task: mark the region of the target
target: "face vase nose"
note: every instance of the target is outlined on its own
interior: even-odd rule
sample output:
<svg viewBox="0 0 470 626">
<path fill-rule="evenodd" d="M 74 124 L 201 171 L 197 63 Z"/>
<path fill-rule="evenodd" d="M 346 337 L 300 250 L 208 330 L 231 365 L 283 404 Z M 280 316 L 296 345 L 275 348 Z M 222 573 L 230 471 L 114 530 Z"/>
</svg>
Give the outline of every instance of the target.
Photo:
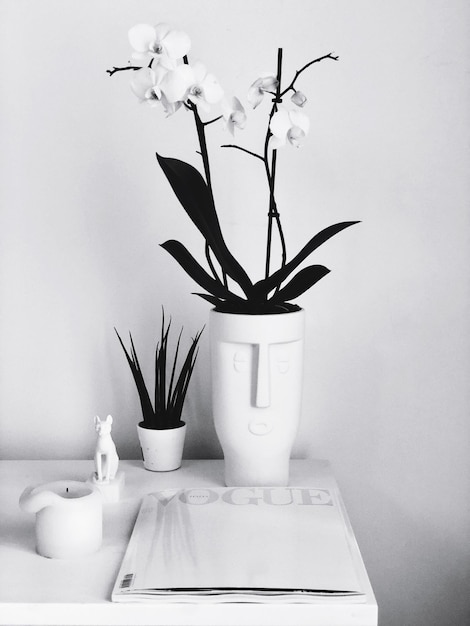
<svg viewBox="0 0 470 626">
<path fill-rule="evenodd" d="M 258 408 L 265 408 L 269 407 L 271 403 L 270 398 L 270 365 L 269 344 L 264 343 L 257 346 L 257 362 L 255 380 L 255 406 Z"/>
</svg>

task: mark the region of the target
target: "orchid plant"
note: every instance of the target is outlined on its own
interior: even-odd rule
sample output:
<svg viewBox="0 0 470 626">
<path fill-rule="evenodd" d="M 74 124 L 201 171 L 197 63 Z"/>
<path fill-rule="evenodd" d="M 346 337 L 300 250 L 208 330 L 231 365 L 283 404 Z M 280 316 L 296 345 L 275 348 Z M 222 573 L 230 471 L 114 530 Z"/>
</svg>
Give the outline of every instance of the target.
<svg viewBox="0 0 470 626">
<path fill-rule="evenodd" d="M 275 188 L 278 149 L 288 145 L 299 147 L 309 131 L 309 120 L 303 111 L 307 98 L 296 86 L 298 79 L 308 67 L 325 60 L 338 60 L 337 56 L 330 53 L 310 61 L 297 70 L 290 81 L 284 82 L 282 71 L 283 49 L 278 49 L 276 73 L 264 74 L 254 81 L 248 91 L 247 100 L 254 109 L 260 106 L 267 95 L 272 102 L 267 117 L 265 140 L 261 150 L 255 151 L 234 143 L 225 144 L 221 147 L 238 149 L 262 163 L 268 186 L 269 200 L 264 278 L 254 283 L 227 247 L 220 226 L 214 197 L 206 132 L 208 126 L 220 120 L 232 135 L 245 127 L 247 120 L 246 110 L 238 98 L 228 99 L 215 76 L 200 62 L 190 62 L 188 56 L 191 45 L 188 35 L 165 24 L 154 26 L 139 24 L 130 29 L 129 34 L 133 63 L 107 70 L 110 76 L 125 70 L 132 71 L 131 89 L 139 101 L 150 106 L 161 106 L 168 117 L 181 109 L 192 113 L 197 134 L 204 175 L 187 162 L 157 154 L 157 160 L 183 208 L 205 239 L 205 255 L 208 266 L 208 272 L 179 241 L 169 240 L 161 245 L 205 292 L 197 294 L 223 312 L 254 314 L 282 313 L 300 309 L 292 301 L 309 289 L 330 271 L 322 265 L 310 265 L 292 274 L 321 244 L 358 221 L 341 222 L 328 227 L 313 236 L 295 256 L 288 260 L 285 238 L 276 201 Z M 271 255 L 274 228 L 280 240 L 281 260 L 273 272 Z M 219 115 L 210 115 L 213 106 L 219 107 Z M 290 106 L 283 103 L 290 95 Z"/>
</svg>

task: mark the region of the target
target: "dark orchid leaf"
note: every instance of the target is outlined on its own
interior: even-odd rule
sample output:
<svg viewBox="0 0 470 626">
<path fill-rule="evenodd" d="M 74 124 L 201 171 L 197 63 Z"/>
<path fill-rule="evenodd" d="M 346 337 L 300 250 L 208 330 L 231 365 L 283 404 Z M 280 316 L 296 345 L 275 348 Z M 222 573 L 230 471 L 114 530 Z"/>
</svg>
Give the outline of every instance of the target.
<svg viewBox="0 0 470 626">
<path fill-rule="evenodd" d="M 249 315 L 280 314 L 300 310 L 300 306 L 287 302 L 274 302 L 270 300 L 260 303 L 254 303 L 253 301 L 241 299 L 235 302 L 222 300 L 207 294 L 195 293 L 199 296 L 214 305 L 217 311 L 231 313 L 236 313 Z"/>
<path fill-rule="evenodd" d="M 222 300 L 214 296 L 208 294 L 202 293 L 195 293 L 192 295 L 196 295 L 204 299 L 216 307 L 218 307 L 224 303 L 224 300 Z"/>
<path fill-rule="evenodd" d="M 301 295 L 331 271 L 329 269 L 321 265 L 312 265 L 300 270 L 291 280 L 288 284 L 277 292 L 268 302 L 275 303 L 287 302 Z"/>
<path fill-rule="evenodd" d="M 258 282 L 254 286 L 253 290 L 256 295 L 267 294 L 281 284 L 312 252 L 329 239 L 343 230 L 355 224 L 360 223 L 357 221 L 344 222 L 333 225 L 326 228 L 315 235 L 294 258 L 269 277 Z"/>
<path fill-rule="evenodd" d="M 204 237 L 212 250 L 225 273 L 238 283 L 246 294 L 250 292 L 252 283 L 245 271 L 228 249 L 224 240 L 211 194 L 207 185 L 200 173 L 192 166 L 182 161 L 176 159 L 163 157 L 157 154 L 157 159 L 175 194 L 188 215 Z"/>
<path fill-rule="evenodd" d="M 220 225 L 208 187 L 198 170 L 189 164 L 177 159 L 164 157 L 156 153 L 157 159 L 175 194 L 183 207 L 195 225 L 209 242 L 215 237 L 221 237 Z"/>
<path fill-rule="evenodd" d="M 197 261 L 193 257 L 183 244 L 175 240 L 168 240 L 160 246 L 170 253 L 192 279 L 202 287 L 214 295 L 222 298 L 226 298 L 230 296 L 229 290 L 220 282 L 211 277 Z"/>
</svg>

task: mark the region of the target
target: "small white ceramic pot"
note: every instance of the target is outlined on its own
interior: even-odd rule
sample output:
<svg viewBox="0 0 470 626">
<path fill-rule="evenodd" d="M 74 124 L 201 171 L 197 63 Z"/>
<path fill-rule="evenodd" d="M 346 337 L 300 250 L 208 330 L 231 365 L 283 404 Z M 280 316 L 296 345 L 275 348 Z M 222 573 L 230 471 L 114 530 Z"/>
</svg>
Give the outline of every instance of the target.
<svg viewBox="0 0 470 626">
<path fill-rule="evenodd" d="M 286 486 L 289 478 L 289 463 L 292 446 L 299 426 L 302 390 L 304 332 L 304 310 L 282 314 L 262 315 L 246 315 L 223 313 L 212 310 L 210 314 L 211 361 L 212 379 L 212 405 L 215 428 L 224 453 L 225 464 L 225 481 L 227 486 Z"/>
<path fill-rule="evenodd" d="M 142 451 L 144 465 L 145 469 L 152 471 L 160 471 L 162 472 L 176 470 L 181 466 L 186 429 L 186 425 L 183 421 L 181 426 L 169 429 L 149 429 L 143 427 L 143 421 L 137 427 L 139 440 Z"/>
</svg>

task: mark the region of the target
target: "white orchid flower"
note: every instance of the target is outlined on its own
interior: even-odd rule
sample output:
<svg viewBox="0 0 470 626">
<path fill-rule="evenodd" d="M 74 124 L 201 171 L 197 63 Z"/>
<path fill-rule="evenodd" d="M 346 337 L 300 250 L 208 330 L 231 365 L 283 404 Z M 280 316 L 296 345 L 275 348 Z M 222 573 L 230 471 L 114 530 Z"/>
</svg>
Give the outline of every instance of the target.
<svg viewBox="0 0 470 626">
<path fill-rule="evenodd" d="M 163 83 L 168 71 L 158 64 L 155 69 L 148 68 L 142 68 L 134 72 L 131 82 L 131 89 L 138 98 L 140 102 L 152 106 L 156 106 L 161 103 L 168 117 L 176 112 L 181 106 L 182 102 L 169 102 L 162 88 Z"/>
<path fill-rule="evenodd" d="M 168 101 L 164 94 L 162 94 L 162 105 L 167 116 L 168 117 L 172 115 L 181 107 L 183 103 L 180 101 L 172 103 Z"/>
<path fill-rule="evenodd" d="M 168 71 L 163 80 L 161 87 L 164 94 L 169 103 L 173 103 L 189 101 L 207 111 L 210 107 L 210 105 L 219 102 L 223 96 L 223 90 L 214 75 L 208 73 L 204 65 L 197 61 L 194 65 L 183 64 L 178 66 L 173 70 Z"/>
<path fill-rule="evenodd" d="M 167 100 L 171 103 L 182 102 L 186 100 L 190 88 L 194 81 L 194 73 L 191 67 L 187 64 L 177 65 L 176 68 L 167 72 L 162 82 L 161 88 L 164 93 Z"/>
<path fill-rule="evenodd" d="M 180 65 L 173 70 L 167 73 L 162 85 L 162 89 L 169 102 L 185 101 L 189 101 L 205 110 L 209 109 L 211 104 L 215 104 L 221 100 L 223 96 L 223 90 L 214 75 L 208 73 L 204 65 L 197 61 L 194 65 Z"/>
<path fill-rule="evenodd" d="M 278 85 L 278 81 L 275 75 L 271 74 L 264 74 L 254 82 L 249 89 L 247 98 L 249 103 L 255 108 L 260 104 L 263 99 L 265 93 L 268 92 L 274 94 Z"/>
<path fill-rule="evenodd" d="M 191 67 L 194 79 L 188 91 L 188 98 L 192 103 L 206 111 L 210 109 L 210 105 L 219 102 L 223 97 L 224 93 L 222 88 L 213 74 L 208 73 L 204 65 L 200 62 L 196 62 Z"/>
<path fill-rule="evenodd" d="M 270 130 L 272 134 L 269 141 L 269 146 L 274 149 L 281 147 L 287 143 L 299 147 L 301 141 L 308 133 L 310 123 L 308 117 L 300 111 L 294 110 L 289 111 L 282 108 L 277 111 L 273 116 L 270 123 Z"/>
<path fill-rule="evenodd" d="M 157 65 L 155 70 L 148 68 L 142 68 L 134 72 L 131 81 L 130 85 L 133 92 L 142 103 L 146 103 L 154 106 L 162 100 L 163 94 L 161 88 L 161 84 L 167 72 L 167 70 L 162 67 Z"/>
<path fill-rule="evenodd" d="M 173 69 L 176 65 L 176 61 L 184 57 L 189 51 L 191 43 L 188 35 L 182 31 L 178 31 L 170 28 L 168 24 L 162 23 L 155 26 L 144 24 L 139 24 L 130 29 L 128 35 L 129 41 L 131 46 L 134 50 L 132 57 L 137 60 L 142 61 L 148 59 L 149 57 L 154 58 L 167 69 Z"/>
<path fill-rule="evenodd" d="M 299 91 L 295 91 L 293 95 L 291 97 L 291 102 L 297 106 L 299 107 L 303 107 L 306 103 L 307 102 L 307 98 L 303 92 Z"/>
<path fill-rule="evenodd" d="M 229 102 L 225 99 L 223 99 L 221 104 L 223 116 L 225 123 L 225 127 L 233 136 L 234 134 L 235 127 L 242 129 L 245 127 L 246 121 L 246 116 L 244 108 L 238 98 L 233 97 L 231 102 Z"/>
</svg>

